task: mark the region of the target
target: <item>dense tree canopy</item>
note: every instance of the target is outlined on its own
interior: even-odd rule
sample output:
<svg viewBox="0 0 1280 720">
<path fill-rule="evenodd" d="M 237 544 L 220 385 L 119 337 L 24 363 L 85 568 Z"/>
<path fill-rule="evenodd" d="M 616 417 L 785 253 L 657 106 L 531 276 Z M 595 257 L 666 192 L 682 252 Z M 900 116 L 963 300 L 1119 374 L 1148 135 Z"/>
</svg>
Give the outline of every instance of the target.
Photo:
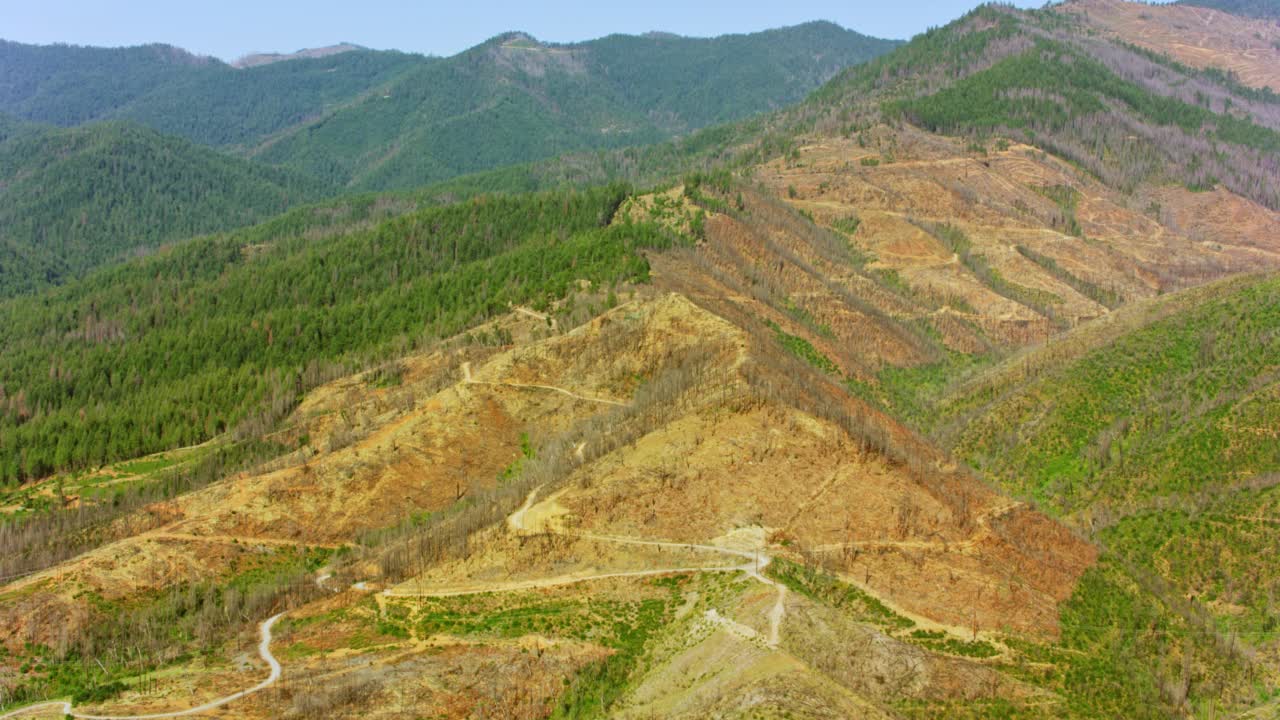
<svg viewBox="0 0 1280 720">
<path fill-rule="evenodd" d="M 141 127 L 118 123 L 63 129 L 0 121 L 0 297 L 29 291 L 75 277 L 103 263 L 134 253 L 146 253 L 166 242 L 254 223 L 327 193 L 320 184 L 286 171 L 242 161 Z"/>
<path fill-rule="evenodd" d="M 424 337 L 453 333 L 514 303 L 542 304 L 566 294 L 578 280 L 606 283 L 647 278 L 647 264 L 637 249 L 668 245 L 673 239 L 651 225 L 608 225 L 625 192 L 619 187 L 485 199 L 415 212 L 368 226 L 381 213 L 379 200 L 369 197 L 291 213 L 269 223 L 228 236 L 199 239 L 45 294 L 0 303 L 0 474 L 7 482 L 202 441 L 257 413 L 289 407 L 310 381 L 317 363 L 370 357 Z"/>
<path fill-rule="evenodd" d="M 614 36 L 572 45 L 545 45 L 518 33 L 503 35 L 453 57 L 441 59 L 399 53 L 356 50 L 320 58 L 296 59 L 242 69 L 161 45 L 113 49 L 0 43 L 0 110 L 30 120 L 66 126 L 111 119 L 128 119 L 164 132 L 304 172 L 328 183 L 366 189 L 410 188 L 456 176 L 574 151 L 644 144 L 796 102 L 840 69 L 891 50 L 898 43 L 864 36 L 829 23 L 812 23 L 791 28 L 708 39 L 664 35 Z"/>
<path fill-rule="evenodd" d="M 0 41 L 0 110 L 30 120 L 66 127 L 112 119 L 132 119 L 162 132 L 180 135 L 198 143 L 215 146 L 255 144 L 268 135 L 322 113 L 327 107 L 345 102 L 388 81 L 407 68 L 431 62 L 430 58 L 394 52 L 353 51 L 319 59 L 299 59 L 240 70 L 212 58 L 197 57 L 166 44 L 124 48 L 102 48 L 61 45 L 39 46 Z"/>
</svg>

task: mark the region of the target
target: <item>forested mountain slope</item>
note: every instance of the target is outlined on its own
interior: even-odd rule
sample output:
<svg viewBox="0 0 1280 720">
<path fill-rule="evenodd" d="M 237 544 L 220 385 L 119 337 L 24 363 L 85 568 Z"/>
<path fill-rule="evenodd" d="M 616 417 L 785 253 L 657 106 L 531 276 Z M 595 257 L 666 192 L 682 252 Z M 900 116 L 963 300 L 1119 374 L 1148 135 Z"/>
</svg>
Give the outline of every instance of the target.
<svg viewBox="0 0 1280 720">
<path fill-rule="evenodd" d="M 817 697 L 828 706 L 892 717 L 903 702 L 940 712 L 975 695 L 981 707 L 1058 701 L 989 658 L 1025 662 L 1004 636 L 1026 637 L 1036 651 L 1056 645 L 1057 611 L 1094 551 L 1037 512 L 1004 501 L 888 416 L 850 395 L 842 373 L 805 339 L 870 332 L 885 339 L 861 362 L 908 366 L 942 351 L 937 338 L 882 309 L 916 308 L 915 301 L 852 263 L 837 239 L 776 199 L 725 176 L 699 178 L 659 195 L 606 190 L 486 199 L 379 220 L 397 209 L 373 204 L 304 211 L 229 239 L 217 253 L 197 242 L 55 291 L 58 310 L 32 320 L 12 337 L 63 336 L 65 365 L 39 394 L 88 378 L 74 394 L 99 394 L 104 407 L 30 417 L 16 426 L 21 446 L 67 452 L 131 452 L 121 443 L 191 441 L 213 434 L 212 443 L 120 470 L 124 487 L 94 469 L 64 478 L 83 509 L 73 517 L 42 501 L 44 482 L 10 489 L 27 532 L 3 535 L 7 573 L 32 573 L 4 589 L 5 646 L 27 636 L 43 663 L 23 677 L 17 697 L 71 694 L 76 704 L 137 702 L 122 675 L 184 665 L 183 650 L 221 656 L 240 621 L 228 601 L 256 616 L 266 605 L 324 600 L 336 614 L 279 626 L 291 673 L 325 672 L 364 629 L 366 592 L 387 590 L 388 617 L 367 647 L 391 666 L 420 657 L 408 632 L 464 639 L 438 665 L 366 686 L 375 714 L 396 714 L 410 702 L 460 710 L 507 706 L 512 686 L 533 690 L 531 717 L 552 714 L 556 706 L 656 712 L 670 696 L 698 717 L 728 697 L 736 705 L 795 710 Z M 734 263 L 737 249 L 768 254 L 762 288 L 821 287 L 809 267 L 837 263 L 860 281 L 854 292 L 828 291 L 841 315 L 818 321 L 785 295 L 753 294 L 751 265 Z M 492 663 L 474 669 L 484 687 L 458 698 L 446 679 L 457 664 L 506 653 L 535 627 L 558 640 L 513 673 Z M 308 690 L 254 697 L 236 710 L 263 718 L 286 713 Z M 93 388 L 94 358 L 120 357 L 140 381 Z M 686 684 L 678 675 L 706 651 L 751 656 Z M 217 473 L 254 444 L 280 455 L 271 465 L 221 479 Z M 418 345 L 421 350 L 351 378 L 324 361 L 378 357 Z M 70 331 L 82 307 L 99 306 L 128 327 Z M 537 499 L 539 488 L 552 502 L 507 532 L 484 529 Z M 411 608 L 437 606 L 419 587 L 462 592 L 438 616 Z M 891 534 L 903 544 L 869 555 L 842 553 Z M 61 655 L 47 629 L 57 617 L 77 649 Z M 178 614 L 176 642 L 155 634 L 155 617 Z M 186 273 L 152 303 L 147 280 Z M 766 697 L 721 690 L 754 681 L 777 688 Z M 78 664 L 114 646 L 131 648 L 119 661 Z M 148 365 L 145 358 L 169 348 L 190 348 L 164 366 Z M 128 419 L 162 412 L 178 392 L 177 412 L 137 425 Z M 24 299 L 5 306 L 16 321 L 32 315 Z M 512 612 L 471 604 L 476 589 Z M 589 537 L 559 529 L 566 510 Z M 331 635 L 337 646 L 314 649 L 312 631 Z M 197 586 L 193 605 L 165 588 Z M 850 646 L 883 648 L 848 662 Z M 928 568 L 914 566 L 916 547 L 929 549 Z M 1017 597 L 983 590 L 1015 582 Z M 893 503 L 911 503 L 919 515 L 897 515 Z M 545 548 L 521 539 L 526 531 L 547 538 Z M 314 582 L 311 572 L 331 560 L 327 578 Z M 926 588 L 949 587 L 956 605 Z M 415 700 L 392 699 L 404 682 Z M 322 699 L 318 715 L 343 712 Z M 238 427 L 220 435 L 219 415 Z M 740 575 L 756 555 L 761 569 Z M 321 546 L 352 545 L 333 556 Z M 435 337 L 470 325 L 467 335 Z"/>
<path fill-rule="evenodd" d="M 62 45 L 38 46 L 0 40 L 0 110 L 31 120 L 65 126 L 101 119 L 161 86 L 185 77 L 203 72 L 218 64 L 215 60 L 195 56 L 175 47 L 157 44 L 130 48 L 90 48 Z"/>
<path fill-rule="evenodd" d="M 1234 655 L 1266 663 L 1278 652 L 1280 568 L 1268 550 L 1280 541 L 1274 519 L 1280 500 L 1280 449 L 1275 432 L 1280 425 L 1280 279 L 1273 275 L 1229 280 L 1124 309 L 1097 327 L 1086 326 L 951 387 L 938 402 L 935 433 L 973 467 L 1095 539 L 1107 551 L 1082 582 L 1096 589 L 1091 608 L 1080 608 L 1096 619 L 1126 622 L 1167 612 L 1183 619 L 1160 636 L 1137 634 L 1119 640 L 1106 659 L 1119 672 L 1142 680 L 1129 684 L 1126 695 L 1146 694 L 1158 703 L 1156 687 L 1164 683 L 1164 701 L 1198 695 L 1239 702 L 1222 659 Z M 1178 643 L 1183 670 L 1160 658 Z M 1212 659 L 1215 643 L 1223 658 Z"/>
<path fill-rule="evenodd" d="M 5 410 L 0 421 L 4 473 L 10 480 L 42 476 L 54 468 L 89 466 L 208 439 L 295 396 L 305 369 L 384 353 L 390 343 L 415 342 L 420 336 L 455 332 L 511 302 L 538 303 L 563 294 L 573 278 L 607 280 L 644 274 L 644 263 L 633 257 L 633 244 L 669 243 L 647 227 L 604 229 L 623 194 L 619 188 L 588 192 L 492 199 L 421 211 L 374 225 L 396 206 L 369 198 L 297 211 L 264 225 L 227 236 L 197 239 L 138 262 L 116 267 L 42 297 L 17 299 L 1 305 Z M 23 381 L 48 361 L 52 350 L 56 369 L 36 386 Z"/>
<path fill-rule="evenodd" d="M 1275 513 L 1280 222 L 1274 101 L 1266 92 L 1119 41 L 1070 11 L 987 6 L 837 77 L 800 105 L 651 147 L 587 152 L 456 179 L 429 189 L 334 200 L 221 236 L 201 238 L 33 296 L 0 303 L 0 513 L 0 686 L 17 702 L 67 698 L 76 712 L 110 715 L 181 711 L 208 700 L 241 717 L 398 717 L 425 708 L 452 717 L 1150 718 L 1271 717 L 1280 703 Z M 487 56 L 552 74 L 578 57 L 508 35 Z M 257 692 L 269 662 L 280 662 L 280 680 Z"/>
<path fill-rule="evenodd" d="M 328 110 L 373 90 L 405 69 L 432 62 L 430 58 L 393 52 L 354 51 L 320 59 L 299 59 L 241 71 L 213 58 L 197 57 L 171 46 L 155 45 L 126 48 L 102 48 L 60 45 L 40 46 L 0 41 L 0 111 L 31 120 L 65 127 L 111 119 L 131 119 L 164 133 L 180 135 L 197 143 L 214 146 L 251 145 L 280 130 L 322 115 Z"/>
<path fill-rule="evenodd" d="M 326 193 L 321 184 L 286 171 L 257 165 L 131 124 L 112 123 L 65 129 L 11 123 L 0 128 L 0 297 L 27 292 L 74 278 L 99 265 L 137 253 L 144 254 L 166 242 L 189 238 L 193 235 L 252 224 Z"/>
<path fill-rule="evenodd" d="M 116 118 L 134 120 L 154 129 L 307 172 L 324 181 L 364 188 L 411 187 L 467 173 L 571 151 L 648 143 L 714 123 L 726 122 L 795 102 L 839 70 L 892 49 L 897 43 L 864 36 L 829 23 L 814 23 L 778 30 L 705 39 L 656 34 L 639 37 L 618 35 L 576 44 L 549 46 L 513 32 L 446 59 L 361 50 L 237 69 L 212 59 L 194 57 L 168 46 L 112 49 L 6 44 L 0 46 L 0 111 L 35 121 L 66 125 Z"/>
<path fill-rule="evenodd" d="M 503 35 L 459 55 L 413 71 L 377 94 L 338 112 L 316 125 L 301 128 L 253 153 L 255 158 L 363 189 L 404 187 L 576 150 L 646 144 L 713 123 L 729 121 L 794 102 L 837 71 L 890 50 L 895 43 L 869 38 L 828 23 L 811 24 L 750 35 L 702 39 L 667 36 L 614 36 L 579 44 L 549 46 L 521 33 Z"/>
<path fill-rule="evenodd" d="M 61 132 L 48 127 L 22 141 L 3 140 L 5 187 L 0 194 L 0 215 L 8 222 L 0 232 L 0 284 L 5 296 L 57 283 L 124 254 L 195 234 L 245 225 L 296 204 L 351 188 L 408 188 L 466 173 L 551 156 L 565 151 L 639 144 L 779 106 L 798 99 L 836 71 L 894 47 L 827 23 L 712 39 L 614 36 L 578 45 L 546 46 L 514 33 L 449 59 L 357 50 L 314 58 L 299 58 L 239 69 L 164 46 L 114 49 L 0 44 L 0 110 L 20 118 L 76 127 Z M 255 159 L 251 164 L 205 152 L 179 140 L 121 124 L 97 126 L 104 119 L 125 118 L 163 132 Z M 3 120 L 0 138 L 16 132 L 15 121 Z"/>
<path fill-rule="evenodd" d="M 1095 549 L 1021 500 L 997 495 L 862 394 L 877 385 L 928 405 L 934 377 L 994 358 L 981 324 L 941 309 L 959 302 L 916 291 L 865 255 L 866 226 L 827 229 L 760 187 L 719 173 L 654 196 L 608 190 L 487 199 L 413 212 L 373 198 L 302 211 L 224 239 L 202 240 L 59 289 L 39 301 L 57 309 L 36 315 L 32 299 L 5 304 L 18 353 L 4 376 L 41 376 L 41 385 L 7 390 L 17 441 L 38 462 L 90 467 L 5 493 L 27 532 L 3 535 L 7 573 L 36 572 L 7 586 L 1 605 L 15 658 L 40 659 L 17 685 L 19 699 L 64 694 L 114 713 L 175 709 L 169 693 L 153 697 L 124 680 L 154 673 L 157 687 L 194 677 L 205 700 L 219 696 L 211 678 L 246 687 L 252 672 L 196 668 L 183 651 L 231 657 L 256 638 L 227 608 L 290 613 L 275 638 L 292 691 L 245 697 L 236 711 L 251 717 L 340 712 L 355 696 L 392 715 L 411 697 L 435 707 L 510 707 L 509 688 L 537 681 L 531 717 L 596 710 L 658 712 L 673 700 L 693 718 L 732 698 L 736 707 L 795 712 L 811 704 L 874 717 L 1175 717 L 1184 701 L 1246 708 L 1276 681 L 1263 660 L 1244 655 L 1270 646 L 1217 634 L 1200 609 L 1149 576 L 1149 561 L 1115 543 L 1095 566 Z M 1165 318 L 1196 331 L 1245 314 L 1256 320 L 1209 353 L 1235 363 L 1215 377 L 1239 379 L 1269 359 L 1274 278 L 1212 287 L 1134 307 L 1111 335 L 1063 340 L 1078 357 L 1119 338 L 1136 346 L 1104 352 L 1165 371 L 1142 334 Z M 534 635 L 561 639 L 511 673 L 476 667 L 482 690 L 455 698 L 449 673 Z M 339 668 L 353 649 L 377 658 L 379 667 L 330 691 L 306 679 Z M 96 471 L 97 462 L 212 435 L 213 443 Z M 414 674 L 382 671 L 423 661 L 416 634 L 455 644 Z M 336 363 L 391 357 L 410 354 L 351 377 Z M 1193 357 L 1185 374 L 1162 374 L 1145 388 L 1198 380 Z M 58 365 L 44 384 L 45 340 L 56 336 Z M 131 379 L 94 387 L 108 359 Z M 1266 440 L 1248 423 L 1236 435 L 1260 449 Z M 115 648 L 131 650 L 102 665 L 80 663 Z M 271 454 L 278 458 L 241 474 L 227 471 Z M 78 648 L 59 651 L 55 625 Z M 726 691 L 766 684 L 770 694 Z M 76 410 L 84 394 L 104 401 Z"/>
</svg>

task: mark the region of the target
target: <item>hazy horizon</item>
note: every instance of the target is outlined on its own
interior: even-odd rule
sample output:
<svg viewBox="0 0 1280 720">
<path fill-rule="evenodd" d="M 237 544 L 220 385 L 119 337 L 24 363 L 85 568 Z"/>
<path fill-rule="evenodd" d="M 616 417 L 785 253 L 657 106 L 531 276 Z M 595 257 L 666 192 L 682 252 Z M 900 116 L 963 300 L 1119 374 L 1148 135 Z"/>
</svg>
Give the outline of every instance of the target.
<svg viewBox="0 0 1280 720">
<path fill-rule="evenodd" d="M 640 6 L 613 7 L 564 1 L 534 5 L 504 0 L 480 4 L 441 6 L 434 2 L 419 6 L 385 0 L 372 0 L 356 6 L 331 0 L 307 4 L 295 1 L 267 4 L 233 0 L 217 5 L 186 7 L 151 0 L 129 3 L 127 7 L 105 7 L 87 0 L 54 0 L 11 8 L 1 38 L 16 42 L 114 47 L 164 43 L 229 62 L 253 53 L 288 53 L 347 42 L 368 48 L 450 56 L 507 31 L 524 31 L 546 42 L 577 42 L 617 33 L 636 35 L 657 31 L 697 37 L 754 32 L 822 20 L 874 37 L 906 39 L 933 26 L 944 24 L 981 4 L 972 0 L 921 0 L 886 6 L 818 0 L 804 0 L 767 7 L 750 7 L 719 0 L 696 5 L 659 0 Z M 1018 0 L 1014 3 L 1025 8 L 1041 3 Z"/>
</svg>

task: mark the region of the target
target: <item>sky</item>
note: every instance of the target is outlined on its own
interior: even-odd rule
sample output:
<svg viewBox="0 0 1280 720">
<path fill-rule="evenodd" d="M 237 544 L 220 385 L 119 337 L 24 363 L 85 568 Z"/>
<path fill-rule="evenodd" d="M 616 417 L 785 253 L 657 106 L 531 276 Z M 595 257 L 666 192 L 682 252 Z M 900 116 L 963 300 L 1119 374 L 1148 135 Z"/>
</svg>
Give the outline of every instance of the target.
<svg viewBox="0 0 1280 720">
<path fill-rule="evenodd" d="M 115 46 L 162 42 L 229 61 L 255 51 L 291 51 L 349 41 L 366 47 L 451 56 L 502 32 L 519 29 L 547 42 L 572 42 L 615 33 L 636 34 L 656 30 L 694 36 L 756 31 L 814 20 L 828 20 L 869 35 L 905 39 L 932 26 L 942 25 L 977 5 L 977 0 L 794 0 L 763 2 L 759 0 L 643 0 L 628 2 L 609 0 L 448 0 L 226 0 L 194 2 L 187 0 L 0 0 L 0 39 L 39 44 L 62 42 L 82 45 Z M 1016 0 L 1021 7 L 1043 4 Z"/>
</svg>

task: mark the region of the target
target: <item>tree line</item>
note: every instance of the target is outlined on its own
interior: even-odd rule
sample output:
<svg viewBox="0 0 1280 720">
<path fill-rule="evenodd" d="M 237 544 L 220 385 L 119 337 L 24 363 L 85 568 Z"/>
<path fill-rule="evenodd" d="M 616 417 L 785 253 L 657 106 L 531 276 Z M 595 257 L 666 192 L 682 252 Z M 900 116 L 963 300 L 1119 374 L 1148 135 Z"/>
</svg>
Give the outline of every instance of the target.
<svg viewBox="0 0 1280 720">
<path fill-rule="evenodd" d="M 7 349 L 0 361 L 0 482 L 14 483 L 198 442 L 224 432 L 269 407 L 290 407 L 308 387 L 307 368 L 318 361 L 361 361 L 401 353 L 423 341 L 450 335 L 517 304 L 545 307 L 584 280 L 601 285 L 647 278 L 648 265 L 640 251 L 681 241 L 652 224 L 610 223 L 628 189 L 611 186 L 591 190 L 480 198 L 456 205 L 425 209 L 371 226 L 363 221 L 326 226 L 326 208 L 297 213 L 270 224 L 228 236 L 200 239 L 42 295 L 0 303 L 0 342 Z"/>
</svg>

